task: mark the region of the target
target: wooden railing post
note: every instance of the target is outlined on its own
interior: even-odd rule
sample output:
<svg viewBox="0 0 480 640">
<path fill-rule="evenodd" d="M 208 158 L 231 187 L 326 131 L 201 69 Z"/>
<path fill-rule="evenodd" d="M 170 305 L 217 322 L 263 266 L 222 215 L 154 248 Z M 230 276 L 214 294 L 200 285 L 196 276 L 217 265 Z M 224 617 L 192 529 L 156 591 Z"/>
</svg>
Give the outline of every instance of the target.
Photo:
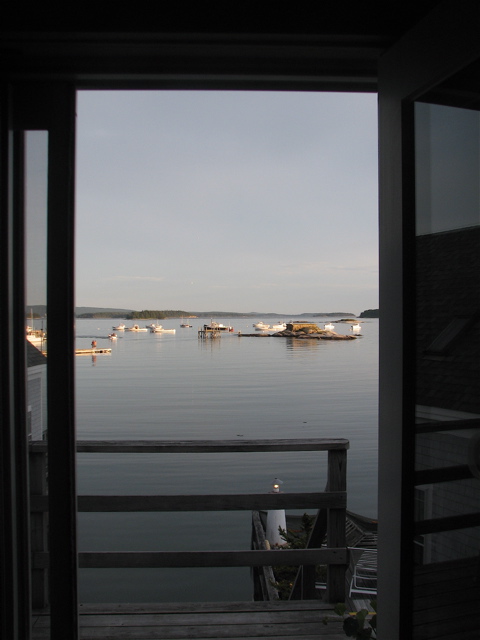
<svg viewBox="0 0 480 640">
<path fill-rule="evenodd" d="M 272 566 L 304 566 L 297 577 L 291 598 L 316 598 L 315 565 L 327 565 L 327 602 L 345 601 L 345 570 L 348 563 L 348 553 L 346 547 L 346 465 L 348 441 L 343 439 L 291 439 L 286 440 L 210 441 L 123 441 L 107 442 L 89 441 L 77 442 L 77 451 L 83 453 L 222 453 L 272 451 L 328 451 L 328 479 L 325 491 L 313 493 L 290 493 L 179 495 L 103 495 L 77 496 L 78 512 L 150 512 L 258 510 L 307 508 L 319 510 L 306 549 L 267 550 L 259 519 L 254 517 L 254 532 L 251 551 L 132 552 L 83 552 L 78 554 L 79 566 L 84 568 L 223 567 L 248 566 L 259 569 L 268 599 L 277 597 L 275 593 L 267 593 L 273 581 Z M 47 464 L 47 442 L 31 442 L 32 563 L 34 568 L 33 602 L 35 608 L 44 608 L 48 603 L 48 584 L 50 565 L 47 534 L 48 507 L 46 468 Z M 322 545 L 325 531 L 327 535 L 327 546 Z"/>
<path fill-rule="evenodd" d="M 347 450 L 329 450 L 328 455 L 328 487 L 329 491 L 346 491 Z M 346 547 L 346 508 L 328 508 L 327 536 L 327 547 L 333 548 L 338 547 Z M 329 565 L 327 569 L 327 587 L 326 600 L 331 603 L 344 602 L 345 598 L 345 573 L 346 567 L 342 565 Z"/>
<path fill-rule="evenodd" d="M 29 469 L 30 477 L 30 494 L 33 496 L 47 496 L 47 456 L 46 452 L 31 452 Z M 48 552 L 48 512 L 42 511 L 35 511 L 31 513 L 31 549 L 32 555 L 39 552 Z M 35 609 L 45 609 L 48 605 L 48 568 L 32 568 L 32 576 L 31 580 L 32 588 L 32 607 Z"/>
<path fill-rule="evenodd" d="M 275 578 L 272 566 L 252 567 L 252 574 L 256 577 L 259 584 L 262 595 L 262 600 L 269 600 L 267 601 L 279 600 L 279 595 L 278 591 L 274 586 L 275 582 Z M 267 549 L 264 529 L 261 522 L 259 512 L 255 510 L 252 513 L 252 549 Z M 254 592 L 256 586 L 254 582 Z"/>
</svg>

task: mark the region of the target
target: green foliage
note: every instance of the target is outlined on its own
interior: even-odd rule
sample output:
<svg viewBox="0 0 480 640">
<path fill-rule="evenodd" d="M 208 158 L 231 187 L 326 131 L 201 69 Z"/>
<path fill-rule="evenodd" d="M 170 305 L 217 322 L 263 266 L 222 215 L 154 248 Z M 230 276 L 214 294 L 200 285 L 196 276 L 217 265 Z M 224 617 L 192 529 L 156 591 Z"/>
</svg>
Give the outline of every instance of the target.
<svg viewBox="0 0 480 640">
<path fill-rule="evenodd" d="M 338 603 L 334 610 L 337 615 L 342 616 L 346 615 L 343 625 L 343 629 L 347 637 L 355 638 L 355 640 L 365 640 L 376 638 L 376 623 L 377 619 L 376 610 L 376 600 L 371 600 L 370 605 L 372 609 L 375 613 L 368 619 L 369 612 L 367 609 L 363 609 L 357 612 L 346 614 L 346 606 L 342 603 Z"/>
<path fill-rule="evenodd" d="M 308 539 L 314 523 L 314 517 L 304 513 L 301 522 L 301 528 L 298 530 L 289 529 L 285 530 L 279 527 L 280 535 L 285 542 L 281 547 L 292 549 L 302 549 L 306 547 Z M 271 584 L 278 590 L 280 600 L 288 600 L 292 588 L 298 572 L 298 566 L 274 566 L 275 581 Z M 321 579 L 325 573 L 325 567 L 319 566 L 316 570 L 318 579 Z"/>
<path fill-rule="evenodd" d="M 295 530 L 289 529 L 285 530 L 280 527 L 279 528 L 280 535 L 285 542 L 285 547 L 292 549 L 300 549 L 305 548 L 314 522 L 314 517 L 304 513 L 302 517 L 300 530 Z"/>
<path fill-rule="evenodd" d="M 275 580 L 271 585 L 278 591 L 279 599 L 282 600 L 288 600 L 297 574 L 298 567 L 288 566 L 278 566 L 274 568 Z"/>
<path fill-rule="evenodd" d="M 369 309 L 362 312 L 359 317 L 362 318 L 379 318 L 379 309 Z"/>
<path fill-rule="evenodd" d="M 112 318 L 116 319 L 125 317 L 125 313 L 120 313 L 112 312 L 106 311 L 108 312 L 97 312 L 83 313 L 76 316 L 81 319 L 90 319 L 94 318 L 97 319 Z"/>
<path fill-rule="evenodd" d="M 162 319 L 166 318 L 165 312 L 158 310 L 143 310 L 141 311 L 134 311 L 128 316 L 128 319 L 136 320 L 137 319 Z"/>
</svg>

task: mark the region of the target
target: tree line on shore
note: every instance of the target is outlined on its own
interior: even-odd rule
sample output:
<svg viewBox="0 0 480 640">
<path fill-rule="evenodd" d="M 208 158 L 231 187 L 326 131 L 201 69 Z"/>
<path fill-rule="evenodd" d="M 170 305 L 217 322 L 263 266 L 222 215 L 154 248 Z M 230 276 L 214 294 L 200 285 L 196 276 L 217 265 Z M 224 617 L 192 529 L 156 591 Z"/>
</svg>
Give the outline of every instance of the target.
<svg viewBox="0 0 480 640">
<path fill-rule="evenodd" d="M 225 311 L 214 311 L 196 312 L 181 310 L 143 310 L 139 311 L 113 310 L 93 310 L 88 312 L 78 313 L 76 317 L 84 319 L 94 318 L 99 319 L 105 318 L 135 320 L 161 319 L 172 318 L 193 318 L 197 317 L 220 318 L 230 317 L 231 318 L 245 318 L 261 316 L 268 317 L 285 317 L 289 314 L 265 313 L 256 312 L 244 313 Z M 291 317 L 327 317 L 348 316 L 355 317 L 355 314 L 344 312 L 330 312 L 320 313 L 309 313 L 297 314 Z M 363 318 L 379 318 L 379 309 L 369 309 L 362 311 L 358 317 Z"/>
</svg>

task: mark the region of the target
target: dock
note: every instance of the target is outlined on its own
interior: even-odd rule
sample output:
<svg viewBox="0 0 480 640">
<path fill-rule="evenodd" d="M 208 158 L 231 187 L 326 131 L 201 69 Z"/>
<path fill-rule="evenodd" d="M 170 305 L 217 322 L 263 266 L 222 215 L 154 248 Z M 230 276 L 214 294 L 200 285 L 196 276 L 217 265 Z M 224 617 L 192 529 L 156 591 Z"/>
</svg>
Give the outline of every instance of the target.
<svg viewBox="0 0 480 640">
<path fill-rule="evenodd" d="M 85 349 L 75 349 L 75 355 L 93 355 L 106 354 L 110 354 L 112 350 L 111 348 L 89 348 Z"/>
<path fill-rule="evenodd" d="M 200 339 L 213 338 L 217 338 L 220 336 L 220 332 L 218 328 L 213 328 L 209 326 L 205 325 L 204 326 L 198 329 L 198 338 Z"/>
<path fill-rule="evenodd" d="M 209 338 L 207 337 L 214 338 L 219 337 L 222 332 L 227 332 L 231 333 L 234 331 L 233 327 L 228 325 L 224 325 L 220 323 L 215 322 L 212 320 L 209 324 L 205 324 L 198 329 L 198 337 L 202 339 Z"/>
</svg>

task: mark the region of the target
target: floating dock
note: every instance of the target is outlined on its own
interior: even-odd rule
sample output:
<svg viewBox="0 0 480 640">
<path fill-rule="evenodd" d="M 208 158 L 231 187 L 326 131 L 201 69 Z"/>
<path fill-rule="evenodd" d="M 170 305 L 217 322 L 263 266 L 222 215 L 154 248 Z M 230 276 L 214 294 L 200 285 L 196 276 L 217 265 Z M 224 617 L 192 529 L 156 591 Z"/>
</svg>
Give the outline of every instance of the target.
<svg viewBox="0 0 480 640">
<path fill-rule="evenodd" d="M 111 348 L 89 348 L 85 349 L 75 349 L 75 355 L 93 355 L 106 354 L 110 354 L 112 350 Z"/>
</svg>

